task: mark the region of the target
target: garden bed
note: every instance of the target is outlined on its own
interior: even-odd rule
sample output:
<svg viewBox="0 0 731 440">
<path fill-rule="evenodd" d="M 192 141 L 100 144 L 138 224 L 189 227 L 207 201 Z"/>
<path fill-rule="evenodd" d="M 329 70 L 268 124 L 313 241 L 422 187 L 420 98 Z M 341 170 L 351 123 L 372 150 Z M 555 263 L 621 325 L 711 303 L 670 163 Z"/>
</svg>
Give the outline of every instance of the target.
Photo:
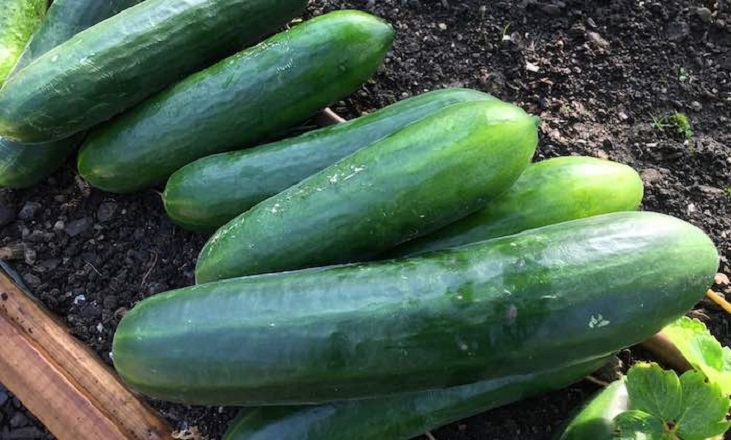
<svg viewBox="0 0 731 440">
<path fill-rule="evenodd" d="M 344 1 L 316 0 L 309 6 L 310 15 L 348 6 L 368 10 L 392 22 L 398 34 L 395 46 L 380 74 L 349 99 L 333 107 L 348 118 L 424 91 L 451 86 L 475 87 L 517 104 L 543 119 L 538 159 L 573 154 L 589 155 L 627 163 L 641 173 L 646 189 L 643 209 L 671 214 L 699 226 L 712 237 L 721 255 L 721 273 L 731 274 L 731 5 L 718 1 L 726 9 L 709 18 L 703 8 L 716 12 L 715 1 L 642 2 L 613 0 L 602 2 L 435 0 Z M 22 191 L 0 190 L 0 248 L 14 250 L 11 262 L 35 294 L 108 364 L 114 330 L 124 312 L 146 296 L 193 283 L 195 259 L 206 238 L 177 228 L 165 215 L 158 192 L 150 191 L 131 196 L 111 195 L 91 188 L 75 174 L 72 160 L 38 187 Z M 521 402 L 434 431 L 436 439 L 545 439 L 598 386 L 584 382 L 544 397 Z M 175 428 L 196 427 L 211 438 L 218 438 L 236 411 L 222 408 L 196 408 L 152 402 Z M 0 439 L 51 437 L 4 389 L 0 387 Z M 724 345 L 731 345 L 728 316 L 705 300 L 693 311 Z M 693 133 L 683 134 L 668 116 L 677 111 L 687 116 Z M 635 349 L 621 354 L 625 363 L 647 355 Z M 716 285 L 715 290 L 731 294 L 730 286 Z"/>
</svg>

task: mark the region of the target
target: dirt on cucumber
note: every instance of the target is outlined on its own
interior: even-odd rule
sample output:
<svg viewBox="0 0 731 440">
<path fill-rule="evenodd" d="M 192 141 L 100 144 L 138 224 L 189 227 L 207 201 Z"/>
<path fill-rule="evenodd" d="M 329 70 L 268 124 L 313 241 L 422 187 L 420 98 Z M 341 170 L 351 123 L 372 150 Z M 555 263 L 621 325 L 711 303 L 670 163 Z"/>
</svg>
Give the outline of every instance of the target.
<svg viewBox="0 0 731 440">
<path fill-rule="evenodd" d="M 632 165 L 642 176 L 647 191 L 642 208 L 674 215 L 700 227 L 713 239 L 721 255 L 721 272 L 731 277 L 731 37 L 731 2 L 713 0 L 664 2 L 616 0 L 602 2 L 533 0 L 487 2 L 476 0 L 312 0 L 308 17 L 343 8 L 363 9 L 390 20 L 397 32 L 397 40 L 380 73 L 351 97 L 333 108 L 348 119 L 424 91 L 451 86 L 474 87 L 515 103 L 543 119 L 538 159 L 575 154 L 607 158 Z M 158 191 L 126 196 L 106 194 L 91 188 L 78 177 L 71 160 L 51 177 L 30 190 L 0 190 L 0 254 L 7 256 L 33 292 L 108 364 L 113 332 L 122 315 L 141 299 L 159 292 L 192 284 L 196 256 L 207 237 L 183 231 L 166 217 Z M 433 431 L 437 440 L 496 439 L 550 439 L 574 409 L 599 387 L 585 381 L 560 391 L 500 408 Z M 151 402 L 176 429 L 195 429 L 202 435 L 218 440 L 237 410 L 228 408 L 207 408 Z M 44 439 L 53 437 L 0 385 L 0 439 Z M 691 313 L 707 324 L 723 345 L 731 345 L 728 315 L 705 299 Z M 623 369 L 638 359 L 650 359 L 641 349 L 622 351 Z M 731 288 L 721 275 L 713 289 L 731 296 Z M 687 116 L 687 127 L 670 117 L 677 112 Z"/>
</svg>

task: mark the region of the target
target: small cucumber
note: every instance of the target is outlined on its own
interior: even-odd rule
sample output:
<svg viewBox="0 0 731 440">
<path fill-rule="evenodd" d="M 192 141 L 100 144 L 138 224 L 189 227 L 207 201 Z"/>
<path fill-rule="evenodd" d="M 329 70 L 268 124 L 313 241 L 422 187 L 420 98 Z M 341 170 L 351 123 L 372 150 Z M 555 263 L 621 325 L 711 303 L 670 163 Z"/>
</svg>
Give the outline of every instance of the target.
<svg viewBox="0 0 731 440">
<path fill-rule="evenodd" d="M 526 374 L 604 356 L 643 341 L 691 309 L 711 285 L 719 265 L 718 253 L 709 237 L 693 225 L 670 216 L 645 212 L 626 212 L 601 215 L 548 226 L 505 237 L 407 259 L 345 265 L 238 278 L 171 291 L 144 300 L 122 318 L 113 340 L 113 356 L 116 369 L 129 385 L 151 397 L 194 404 L 259 406 L 321 403 L 456 386 L 509 375 Z"/>
<path fill-rule="evenodd" d="M 391 46 L 394 36 L 393 29 L 380 19 L 360 11 L 336 11 L 305 22 L 258 45 L 191 76 L 106 125 L 92 132 L 79 154 L 78 165 L 81 175 L 93 186 L 111 192 L 134 192 L 162 183 L 175 171 L 196 159 L 213 154 L 256 145 L 305 120 L 318 110 L 352 93 L 374 74 Z"/>
<path fill-rule="evenodd" d="M 0 135 L 16 142 L 39 143 L 62 139 L 90 128 L 130 108 L 153 94 L 205 66 L 260 40 L 265 35 L 276 30 L 303 11 L 307 0 L 147 0 L 77 34 L 69 40 L 45 53 L 11 78 L 0 92 Z"/>
<path fill-rule="evenodd" d="M 613 421 L 616 416 L 629 409 L 629 398 L 624 379 L 614 382 L 596 394 L 571 420 L 561 435 L 557 440 L 610 440 L 615 439 Z"/>
<path fill-rule="evenodd" d="M 31 39 L 14 68 L 11 76 L 40 56 L 85 29 L 116 14 L 122 10 L 141 2 L 141 0 L 55 0 L 50 6 L 40 27 Z M 24 145 L 0 138 L 0 187 L 25 188 L 36 184 L 47 177 L 60 166 L 82 141 L 85 135 L 81 133 L 68 138 L 46 144 Z"/>
<path fill-rule="evenodd" d="M 244 411 L 234 420 L 222 440 L 312 440 L 408 440 L 425 432 L 467 417 L 520 400 L 563 388 L 590 374 L 605 363 L 606 358 L 599 358 L 591 361 L 539 372 L 493 379 L 477 383 L 444 389 L 381 398 L 329 403 L 317 406 L 287 407 L 263 407 Z"/>
<path fill-rule="evenodd" d="M 46 0 L 0 0 L 0 85 L 1 87 L 12 70 L 28 41 L 41 23 L 48 4 Z"/>
<path fill-rule="evenodd" d="M 387 256 L 414 255 L 489 239 L 547 225 L 611 212 L 635 210 L 639 207 L 644 191 L 642 180 L 637 172 L 627 165 L 588 157 L 562 157 L 531 164 L 512 187 L 484 209 L 429 235 L 409 242 L 389 252 Z"/>
<path fill-rule="evenodd" d="M 398 102 L 366 116 L 270 144 L 242 151 L 214 155 L 196 161 L 175 172 L 168 181 L 163 196 L 164 206 L 169 216 L 178 224 L 189 229 L 207 232 L 212 232 L 245 211 L 262 201 L 273 196 L 361 148 L 370 144 L 437 110 L 454 103 L 481 100 L 496 99 L 490 95 L 473 90 L 456 88 L 430 92 Z"/>
<path fill-rule="evenodd" d="M 240 276 L 288 270 L 368 259 L 409 239 L 429 233 L 480 209 L 490 200 L 511 186 L 528 165 L 537 145 L 537 132 L 534 119 L 517 106 L 495 100 L 454 104 L 409 125 L 390 136 L 359 150 L 327 168 L 261 203 L 231 221 L 216 232 L 205 245 L 199 256 L 196 269 L 196 281 L 200 283 Z"/>
</svg>

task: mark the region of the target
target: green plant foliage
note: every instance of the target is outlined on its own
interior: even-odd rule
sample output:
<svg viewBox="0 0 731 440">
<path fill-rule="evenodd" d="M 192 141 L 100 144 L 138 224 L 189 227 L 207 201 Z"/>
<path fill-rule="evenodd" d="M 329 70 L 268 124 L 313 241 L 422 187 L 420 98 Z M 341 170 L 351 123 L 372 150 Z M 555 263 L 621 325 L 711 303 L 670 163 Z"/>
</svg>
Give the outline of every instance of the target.
<svg viewBox="0 0 731 440">
<path fill-rule="evenodd" d="M 675 321 L 663 329 L 663 334 L 674 344 L 693 367 L 705 374 L 709 381 L 720 386 L 724 395 L 731 395 L 731 347 L 722 347 L 718 340 L 713 337 L 705 325 L 697 319 L 684 317 Z"/>
</svg>

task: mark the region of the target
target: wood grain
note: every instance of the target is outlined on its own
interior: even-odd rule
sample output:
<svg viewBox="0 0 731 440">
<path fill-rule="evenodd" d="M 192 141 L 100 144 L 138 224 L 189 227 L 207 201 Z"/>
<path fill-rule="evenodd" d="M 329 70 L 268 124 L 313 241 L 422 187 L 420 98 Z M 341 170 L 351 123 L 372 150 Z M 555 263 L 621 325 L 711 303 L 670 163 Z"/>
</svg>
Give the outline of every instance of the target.
<svg viewBox="0 0 731 440">
<path fill-rule="evenodd" d="M 111 368 L 105 364 L 84 344 L 70 335 L 63 325 L 13 283 L 4 273 L 0 272 L 0 359 L 0 380 L 59 440 L 105 440 L 128 439 L 153 440 L 172 439 L 170 427 L 122 383 Z"/>
</svg>

